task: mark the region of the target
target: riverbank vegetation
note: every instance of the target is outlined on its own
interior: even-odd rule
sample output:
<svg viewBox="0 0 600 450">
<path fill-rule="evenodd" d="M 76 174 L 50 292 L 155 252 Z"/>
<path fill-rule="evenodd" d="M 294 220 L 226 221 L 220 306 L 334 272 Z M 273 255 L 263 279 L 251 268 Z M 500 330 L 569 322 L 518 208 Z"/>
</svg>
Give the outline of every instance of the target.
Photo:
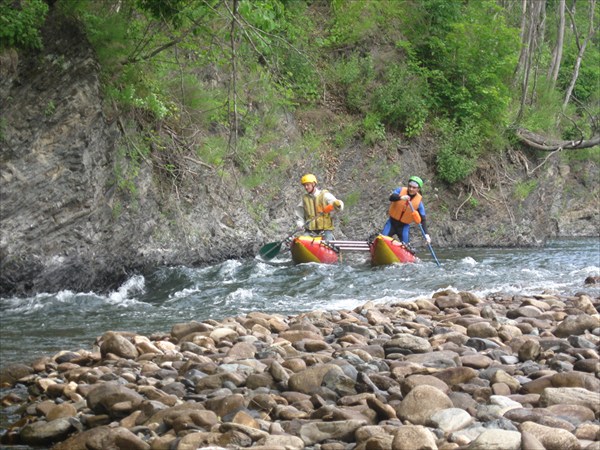
<svg viewBox="0 0 600 450">
<path fill-rule="evenodd" d="M 481 160 L 502 152 L 526 149 L 543 152 L 591 148 L 586 157 L 598 159 L 600 104 L 600 49 L 598 31 L 599 8 L 596 1 L 552 0 L 545 2 L 423 0 L 419 1 L 197 0 L 57 0 L 52 6 L 82 24 L 102 67 L 107 116 L 117 117 L 123 136 L 120 151 L 123 161 L 117 175 L 121 189 L 135 190 L 134 179 L 141 160 L 150 161 L 162 178 L 176 187 L 184 178 L 195 176 L 183 159 L 226 176 L 240 172 L 242 183 L 249 188 L 263 184 L 276 170 L 282 173 L 309 152 L 317 152 L 328 163 L 341 157 L 346 147 L 355 144 L 384 155 L 387 151 L 409 145 L 413 139 L 426 135 L 435 138 L 436 177 L 448 183 L 464 182 L 476 170 Z M 2 55 L 12 51 L 34 51 L 41 46 L 38 30 L 49 8 L 42 0 L 2 1 Z M 283 120 L 289 113 L 295 118 L 303 135 L 297 140 L 287 139 Z"/>
</svg>

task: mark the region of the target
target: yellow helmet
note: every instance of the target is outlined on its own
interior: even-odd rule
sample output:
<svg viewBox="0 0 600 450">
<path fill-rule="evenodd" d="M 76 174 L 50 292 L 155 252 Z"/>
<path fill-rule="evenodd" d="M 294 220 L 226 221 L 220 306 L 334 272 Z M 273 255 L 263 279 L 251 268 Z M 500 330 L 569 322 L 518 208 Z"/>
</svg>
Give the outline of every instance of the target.
<svg viewBox="0 0 600 450">
<path fill-rule="evenodd" d="M 301 184 L 312 183 L 313 183 L 317 184 L 317 180 L 314 174 L 305 174 L 301 179 Z"/>
</svg>

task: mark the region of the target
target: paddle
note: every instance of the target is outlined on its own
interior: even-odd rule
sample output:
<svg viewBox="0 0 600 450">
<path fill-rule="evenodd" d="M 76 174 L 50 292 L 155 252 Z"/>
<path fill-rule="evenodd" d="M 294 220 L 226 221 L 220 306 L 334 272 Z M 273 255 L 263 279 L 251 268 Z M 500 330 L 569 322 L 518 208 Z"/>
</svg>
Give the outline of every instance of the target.
<svg viewBox="0 0 600 450">
<path fill-rule="evenodd" d="M 307 225 L 318 217 L 324 214 L 320 213 L 308 220 L 300 227 L 299 227 L 292 233 L 282 240 L 265 244 L 259 251 L 259 255 L 265 260 L 269 260 L 273 258 L 279 254 L 281 250 L 281 247 L 285 241 L 289 239 L 302 229 L 304 229 Z"/>
<path fill-rule="evenodd" d="M 428 242 L 427 241 L 426 234 L 420 222 L 420 219 L 417 223 L 416 219 L 415 222 L 418 224 L 424 239 L 428 246 L 431 254 L 433 257 L 438 267 L 440 267 L 440 264 L 438 260 L 430 243 Z M 414 218 L 415 211 L 410 200 L 407 201 L 410 207 Z"/>
</svg>

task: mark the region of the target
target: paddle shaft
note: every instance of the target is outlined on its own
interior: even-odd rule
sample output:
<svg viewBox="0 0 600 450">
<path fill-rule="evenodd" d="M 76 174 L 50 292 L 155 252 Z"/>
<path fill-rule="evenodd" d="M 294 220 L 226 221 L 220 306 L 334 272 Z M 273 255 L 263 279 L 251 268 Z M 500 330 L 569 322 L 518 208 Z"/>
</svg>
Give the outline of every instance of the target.
<svg viewBox="0 0 600 450">
<path fill-rule="evenodd" d="M 420 229 L 424 239 L 427 244 L 431 254 L 435 261 L 438 267 L 440 267 L 440 264 L 438 260 L 430 243 L 427 241 L 426 234 L 421 223 L 417 223 Z M 414 213 L 415 211 L 410 200 L 406 201 L 410 207 L 412 212 Z"/>
<path fill-rule="evenodd" d="M 290 238 L 295 235 L 298 230 L 296 230 L 287 236 L 287 237 L 280 241 L 269 243 L 263 246 L 259 251 L 259 255 L 264 258 L 268 260 L 273 258 L 281 252 L 281 247 L 284 242 Z M 304 228 L 310 223 L 317 218 L 323 215 L 323 212 L 321 212 L 303 223 L 302 228 Z"/>
</svg>

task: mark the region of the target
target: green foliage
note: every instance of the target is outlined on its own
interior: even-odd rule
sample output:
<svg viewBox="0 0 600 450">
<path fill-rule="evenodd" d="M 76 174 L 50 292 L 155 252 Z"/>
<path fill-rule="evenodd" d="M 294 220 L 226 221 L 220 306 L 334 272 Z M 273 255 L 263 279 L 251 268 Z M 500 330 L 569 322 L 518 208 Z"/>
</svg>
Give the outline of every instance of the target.
<svg viewBox="0 0 600 450">
<path fill-rule="evenodd" d="M 197 148 L 196 153 L 199 159 L 215 167 L 220 167 L 224 165 L 226 154 L 227 156 L 227 143 L 222 136 L 215 135 L 207 137 L 201 145 Z"/>
<path fill-rule="evenodd" d="M 296 52 L 288 52 L 283 61 L 286 77 L 290 85 L 294 92 L 294 97 L 310 101 L 315 101 L 321 96 L 320 88 L 319 77 L 316 71 L 307 58 Z"/>
<path fill-rule="evenodd" d="M 375 31 L 375 25 L 377 18 L 373 6 L 373 2 L 332 0 L 331 4 L 334 15 L 334 23 L 331 30 L 329 39 L 331 45 L 354 45 Z"/>
<path fill-rule="evenodd" d="M 53 100 L 50 100 L 46 105 L 45 109 L 44 110 L 44 115 L 49 118 L 50 117 L 54 114 L 56 110 L 56 106 Z"/>
<path fill-rule="evenodd" d="M 424 78 L 419 76 L 418 67 L 410 71 L 408 67 L 395 64 L 385 71 L 385 83 L 376 89 L 373 99 L 373 109 L 380 115 L 383 122 L 390 127 L 396 126 L 401 128 L 407 137 L 418 136 L 423 130 L 428 114 L 428 87 Z"/>
<path fill-rule="evenodd" d="M 381 69 L 382 73 L 376 75 L 372 58 L 353 55 L 349 58 L 338 62 L 334 67 L 333 75 L 337 81 L 345 90 L 345 99 L 347 107 L 351 110 L 365 114 L 363 126 L 367 138 L 366 142 L 371 143 L 383 140 L 379 133 L 386 130 L 381 126 L 386 126 L 390 129 L 400 129 L 408 137 L 418 136 L 422 131 L 428 116 L 428 87 L 426 81 L 418 67 L 410 68 L 406 65 L 392 64 Z"/>
<path fill-rule="evenodd" d="M 133 66 L 123 72 L 120 85 L 108 87 L 108 95 L 126 109 L 136 109 L 150 114 L 153 119 L 160 120 L 165 118 L 172 112 L 173 107 L 167 103 L 167 99 L 163 97 L 162 88 L 157 80 L 143 79 Z"/>
<path fill-rule="evenodd" d="M 0 0 L 0 49 L 8 47 L 15 47 L 25 49 L 38 49 L 42 48 L 42 42 L 40 32 L 40 28 L 44 24 L 48 9 L 48 5 L 42 0 L 23 0 L 19 1 L 9 0 Z"/>
<path fill-rule="evenodd" d="M 551 130 L 556 124 L 559 116 L 561 116 L 562 104 L 561 94 L 557 91 L 549 88 L 548 81 L 543 77 L 539 82 L 538 94 L 536 98 L 536 106 L 527 106 L 523 112 L 522 126 L 533 131 Z M 519 99 L 515 98 L 514 102 L 518 103 Z M 515 110 L 519 106 L 515 104 Z"/>
<path fill-rule="evenodd" d="M 336 133 L 334 137 L 334 144 L 336 148 L 341 149 L 349 145 L 352 140 L 356 137 L 359 132 L 360 128 L 360 124 L 355 122 L 351 122 L 340 128 Z"/>
<path fill-rule="evenodd" d="M 322 90 L 320 77 L 313 60 L 318 47 L 309 40 L 314 25 L 305 11 L 307 6 L 303 1 L 296 1 L 285 4 L 277 0 L 241 0 L 239 4 L 239 12 L 245 22 L 251 24 L 252 28 L 244 27 L 242 34 L 248 40 L 243 44 L 249 44 L 251 48 L 259 52 L 261 61 L 271 70 L 275 80 L 281 85 L 283 93 L 295 102 L 313 102 L 319 98 Z M 311 53 L 303 50 L 310 47 Z"/>
<path fill-rule="evenodd" d="M 473 197 L 471 197 L 468 203 L 471 208 L 476 208 L 478 205 L 479 207 L 479 201 L 477 198 Z"/>
<path fill-rule="evenodd" d="M 441 138 L 436 161 L 438 177 L 451 184 L 466 179 L 475 169 L 483 148 L 502 148 L 510 118 L 520 106 L 518 89 L 510 88 L 519 53 L 519 6 L 493 0 L 461 1 L 452 0 L 378 1 L 335 0 L 316 2 L 309 0 L 238 0 L 238 19 L 232 23 L 231 8 L 234 0 L 70 0 L 62 3 L 83 19 L 102 66 L 107 98 L 133 119 L 144 134 L 148 128 L 172 130 L 190 148 L 197 149 L 197 157 L 227 177 L 232 163 L 242 171 L 242 182 L 251 188 L 267 182 L 275 167 L 282 172 L 308 151 L 311 157 L 346 147 L 360 135 L 368 147 L 388 140 L 388 132 L 402 132 L 402 139 L 420 136 L 425 129 L 438 131 Z M 600 55 L 597 38 L 590 42 L 574 93 L 580 106 L 561 112 L 561 104 L 577 52 L 574 40 L 566 40 L 564 59 L 556 90 L 544 79 L 552 41 L 543 41 L 535 75 L 536 93 L 528 99 L 522 125 L 538 132 L 557 129 L 556 136 L 571 140 L 593 130 L 583 123 L 588 116 L 599 116 Z M 296 107 L 319 103 L 337 114 L 342 105 L 345 125 L 302 122 L 302 137 L 282 150 L 282 117 Z M 576 20 L 586 30 L 586 8 L 578 7 Z M 383 170 L 388 177 L 398 178 L 391 164 Z M 231 140 L 225 135 L 235 127 L 238 134 Z M 548 13 L 557 2 L 547 1 Z M 167 163 L 163 166 L 167 172 L 176 170 Z M 21 4 L 33 4 L 36 0 L 21 0 Z"/>
<path fill-rule="evenodd" d="M 156 19 L 167 21 L 172 23 L 177 26 L 180 25 L 182 20 L 180 15 L 187 2 L 186 0 L 137 0 L 141 9 L 147 11 Z"/>
<path fill-rule="evenodd" d="M 349 58 L 340 60 L 334 63 L 332 73 L 335 82 L 339 84 L 345 90 L 345 94 L 344 98 L 347 106 L 352 112 L 360 112 L 364 111 L 368 108 L 370 95 L 368 89 L 373 81 L 375 76 L 373 62 L 370 57 L 363 57 L 353 54 Z"/>
<path fill-rule="evenodd" d="M 386 39 L 394 40 L 400 36 L 400 19 L 403 13 L 401 1 L 393 0 L 361 1 L 348 0 L 331 0 L 331 11 L 333 15 L 327 44 L 334 47 L 354 47 L 359 48 L 371 42 Z"/>
<path fill-rule="evenodd" d="M 345 207 L 346 208 L 350 208 L 356 205 L 360 204 L 361 195 L 361 191 L 352 191 L 345 195 L 343 199 Z"/>
<path fill-rule="evenodd" d="M 514 196 L 516 200 L 521 201 L 525 200 L 535 190 L 537 186 L 537 181 L 535 180 L 526 181 L 517 183 L 514 189 Z"/>
<path fill-rule="evenodd" d="M 449 183 L 454 183 L 463 180 L 475 170 L 477 163 L 477 158 L 481 152 L 482 137 L 476 125 L 464 124 L 459 125 L 454 122 L 446 120 L 438 120 L 435 124 L 440 133 L 439 140 L 441 146 L 436 156 L 437 172 L 438 176 L 443 180 Z"/>
<path fill-rule="evenodd" d="M 585 50 L 584 61 L 580 66 L 578 78 L 573 91 L 573 95 L 577 100 L 578 104 L 595 104 L 597 109 L 600 98 L 600 49 L 598 35 L 598 26 L 597 22 L 600 16 L 600 5 L 596 4 L 595 24 L 596 32 L 594 39 L 590 40 Z M 577 6 L 575 18 L 577 23 L 578 33 L 582 35 L 578 41 L 569 32 L 566 36 L 563 51 L 563 59 L 557 82 L 557 84 L 564 92 L 570 83 L 573 74 L 573 70 L 579 51 L 579 47 L 582 43 L 583 37 L 587 32 L 589 25 L 589 20 L 588 13 L 589 5 L 587 2 Z"/>
<path fill-rule="evenodd" d="M 227 110 L 225 102 L 225 93 L 220 89 L 210 88 L 206 83 L 191 74 L 185 74 L 184 76 L 168 80 L 168 94 L 170 98 L 179 102 L 181 109 L 187 111 L 192 121 L 199 127 L 203 129 L 208 129 L 215 123 L 226 123 L 227 119 Z"/>
<path fill-rule="evenodd" d="M 117 148 L 117 156 L 115 160 L 114 173 L 117 186 L 120 192 L 129 197 L 135 202 L 138 194 L 137 181 L 141 168 L 142 163 L 146 160 L 150 152 L 149 148 L 140 135 L 132 139 L 124 138 Z"/>
<path fill-rule="evenodd" d="M 591 148 L 573 151 L 562 152 L 562 157 L 567 161 L 577 161 L 592 162 L 599 166 L 600 166 L 600 146 L 596 146 Z"/>
<path fill-rule="evenodd" d="M 363 129 L 364 141 L 366 145 L 372 145 L 385 140 L 386 138 L 386 132 L 385 127 L 376 113 L 368 113 L 364 119 L 362 125 Z"/>
<path fill-rule="evenodd" d="M 473 2 L 450 2 L 443 0 L 425 0 L 416 3 L 412 11 L 417 21 L 409 31 L 409 39 L 415 43 L 415 52 L 421 64 L 428 72 L 432 102 L 438 114 L 446 116 L 460 123 L 477 122 L 482 133 L 489 136 L 508 123 L 508 108 L 511 97 L 509 85 L 516 62 L 519 42 L 518 30 L 508 26 L 497 3 L 489 0 Z"/>
<path fill-rule="evenodd" d="M 2 143 L 6 141 L 6 135 L 7 121 L 5 117 L 0 117 L 0 142 L 2 142 Z"/>
</svg>

